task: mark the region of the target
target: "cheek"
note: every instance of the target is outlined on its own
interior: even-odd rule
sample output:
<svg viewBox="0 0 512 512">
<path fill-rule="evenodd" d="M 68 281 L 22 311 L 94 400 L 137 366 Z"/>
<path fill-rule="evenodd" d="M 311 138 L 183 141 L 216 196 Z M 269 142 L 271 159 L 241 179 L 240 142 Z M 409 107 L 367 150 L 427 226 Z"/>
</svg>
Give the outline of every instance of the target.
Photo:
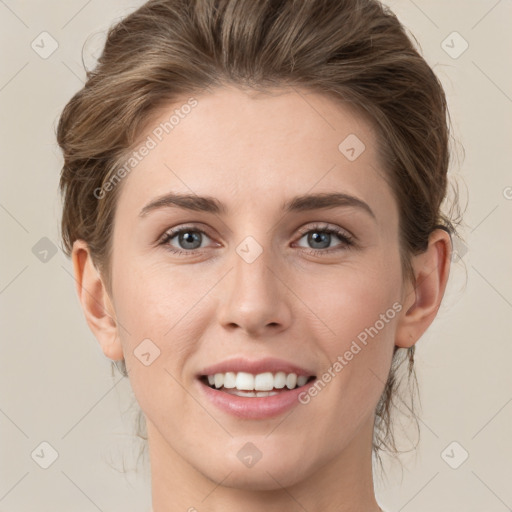
<svg viewBox="0 0 512 512">
<path fill-rule="evenodd" d="M 320 380 L 328 381 L 330 400 L 340 405 L 339 414 L 335 412 L 336 422 L 345 420 L 341 417 L 348 411 L 355 416 L 368 414 L 376 404 L 384 388 L 392 358 L 397 320 L 402 307 L 400 300 L 401 274 L 397 250 L 396 254 L 388 253 L 387 258 L 382 254 L 363 267 L 344 268 L 324 279 L 323 286 L 315 287 L 315 294 L 312 302 L 322 322 L 320 328 L 327 333 L 319 338 L 325 358 Z M 318 285 L 323 284 L 315 280 Z"/>
<path fill-rule="evenodd" d="M 364 340 L 364 333 L 368 330 L 374 331 L 374 326 L 383 336 L 394 329 L 394 320 L 397 316 L 396 305 L 400 298 L 400 272 L 398 267 L 393 270 L 382 271 L 378 266 L 373 268 L 369 266 L 364 268 L 344 268 L 334 273 L 327 274 L 322 278 L 318 276 L 313 280 L 307 279 L 301 295 L 310 298 L 305 301 L 311 304 L 312 308 L 328 332 L 325 339 L 333 349 L 338 349 L 350 344 L 350 340 L 359 338 Z M 306 295 L 308 287 L 310 292 Z"/>
<path fill-rule="evenodd" d="M 113 286 L 116 299 L 116 313 L 133 337 L 151 335 L 158 339 L 165 338 L 167 333 L 177 324 L 187 317 L 187 313 L 200 298 L 204 285 L 190 279 L 191 272 L 186 273 L 183 269 L 178 268 L 173 272 L 159 265 L 149 265 L 145 262 L 135 259 L 131 261 L 118 257 Z"/>
<path fill-rule="evenodd" d="M 200 327 L 197 323 L 192 323 L 189 312 L 197 300 L 196 294 L 190 293 L 186 283 L 175 279 L 169 280 L 170 274 L 154 268 L 119 258 L 117 280 L 113 282 L 117 318 L 122 326 L 119 331 L 131 386 L 140 407 L 149 419 L 165 423 L 169 422 L 169 404 L 173 403 L 173 410 L 177 408 L 187 414 L 188 403 L 179 383 L 183 381 L 183 369 L 191 354 L 197 349 L 191 341 L 200 337 L 197 331 Z"/>
<path fill-rule="evenodd" d="M 185 272 L 183 267 L 170 271 L 168 266 L 145 264 L 141 261 L 119 258 L 116 262 L 118 272 L 113 283 L 117 319 L 122 326 L 119 331 L 126 362 L 135 392 L 138 387 L 140 395 L 147 389 L 167 389 L 172 396 L 171 390 L 177 389 L 175 385 L 167 386 L 183 379 L 183 372 L 188 369 L 188 363 L 197 349 L 207 322 L 211 316 L 211 306 L 208 314 L 203 313 L 209 301 L 207 291 L 214 286 L 216 280 L 208 276 L 198 281 L 197 274 L 191 271 Z"/>
</svg>

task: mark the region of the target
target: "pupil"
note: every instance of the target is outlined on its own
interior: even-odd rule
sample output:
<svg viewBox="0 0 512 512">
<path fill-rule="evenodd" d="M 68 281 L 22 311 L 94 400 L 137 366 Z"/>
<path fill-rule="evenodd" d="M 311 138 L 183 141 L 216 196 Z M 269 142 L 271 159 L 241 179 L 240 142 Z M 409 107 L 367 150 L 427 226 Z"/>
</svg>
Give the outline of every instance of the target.
<svg viewBox="0 0 512 512">
<path fill-rule="evenodd" d="M 324 238 L 324 245 L 325 243 L 327 244 L 321 248 L 326 248 L 329 244 L 330 238 L 330 234 L 328 233 L 318 233 L 318 232 L 311 235 L 310 236 L 310 242 L 314 244 L 314 243 L 318 243 L 318 239 Z M 319 242 L 322 243 L 322 241 Z"/>
<path fill-rule="evenodd" d="M 181 241 L 185 243 L 185 245 L 189 243 L 194 243 L 194 237 L 196 242 L 199 238 L 198 233 L 188 232 L 184 232 L 181 237 L 182 239 Z M 185 247 L 191 249 L 196 248 L 198 247 L 196 247 Z"/>
</svg>

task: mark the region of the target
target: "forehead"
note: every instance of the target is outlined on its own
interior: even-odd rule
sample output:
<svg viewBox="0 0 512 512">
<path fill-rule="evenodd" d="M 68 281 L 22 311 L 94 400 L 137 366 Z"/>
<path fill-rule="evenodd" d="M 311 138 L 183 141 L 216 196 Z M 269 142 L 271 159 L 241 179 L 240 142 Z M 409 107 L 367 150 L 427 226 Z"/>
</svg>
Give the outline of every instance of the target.
<svg viewBox="0 0 512 512">
<path fill-rule="evenodd" d="M 396 208 L 377 155 L 376 136 L 371 124 L 349 106 L 326 96 L 298 89 L 277 89 L 270 92 L 258 92 L 225 87 L 196 97 L 193 103 L 187 97 L 157 111 L 148 123 L 134 148 L 151 147 L 132 169 L 122 183 L 123 188 L 118 207 L 138 214 L 148 201 L 171 191 L 217 197 L 222 203 L 254 211 L 283 204 L 289 197 L 310 192 L 341 192 L 354 195 L 372 204 L 372 209 L 396 215 Z"/>
</svg>

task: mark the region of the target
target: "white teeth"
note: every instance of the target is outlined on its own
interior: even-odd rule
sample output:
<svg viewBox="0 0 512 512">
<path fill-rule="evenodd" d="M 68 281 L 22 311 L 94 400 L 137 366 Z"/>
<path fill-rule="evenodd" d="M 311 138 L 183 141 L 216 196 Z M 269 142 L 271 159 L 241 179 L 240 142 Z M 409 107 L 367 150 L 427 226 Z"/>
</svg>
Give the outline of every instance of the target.
<svg viewBox="0 0 512 512">
<path fill-rule="evenodd" d="M 254 390 L 254 377 L 252 374 L 244 372 L 238 372 L 236 378 L 236 383 L 235 387 L 239 390 L 245 390 L 249 391 Z"/>
<path fill-rule="evenodd" d="M 227 372 L 224 376 L 224 386 L 225 388 L 230 389 L 235 388 L 236 384 L 236 374 L 233 372 Z"/>
<path fill-rule="evenodd" d="M 277 389 L 281 389 L 285 387 L 286 383 L 286 374 L 283 372 L 279 372 L 275 374 L 274 381 L 274 387 Z"/>
<path fill-rule="evenodd" d="M 278 393 L 279 392 L 267 391 L 258 391 L 260 392 L 256 392 L 256 396 L 259 397 L 263 397 L 277 395 Z"/>
<path fill-rule="evenodd" d="M 232 391 L 234 390 L 230 391 L 230 394 L 233 394 L 237 396 L 248 397 L 256 397 L 256 393 L 253 391 Z"/>
<path fill-rule="evenodd" d="M 249 393 L 244 393 L 239 396 L 270 396 L 277 393 L 272 389 L 281 389 L 285 388 L 292 389 L 299 387 L 304 386 L 308 380 L 307 376 L 298 376 L 294 373 L 287 374 L 281 371 L 274 374 L 270 372 L 266 372 L 255 375 L 245 372 L 234 372 L 218 373 L 207 376 L 208 383 L 218 389 L 223 388 L 226 390 L 232 390 L 232 394 L 239 394 L 235 391 L 257 392 L 253 395 Z"/>
<path fill-rule="evenodd" d="M 272 373 L 268 372 L 256 375 L 254 382 L 254 389 L 261 391 L 269 391 L 273 389 L 274 385 L 274 377 Z"/>
<path fill-rule="evenodd" d="M 286 380 L 286 385 L 288 389 L 293 389 L 296 387 L 297 383 L 297 375 L 293 373 L 289 374 L 288 373 Z"/>
<path fill-rule="evenodd" d="M 272 391 L 239 391 L 235 389 L 231 389 L 226 391 L 226 393 L 227 393 L 238 396 L 245 397 L 264 397 L 276 395 L 278 394 L 278 392 Z"/>
<path fill-rule="evenodd" d="M 297 386 L 301 387 L 302 386 L 306 384 L 308 377 L 304 376 L 298 376 L 297 379 Z"/>
<path fill-rule="evenodd" d="M 223 386 L 224 382 L 224 374 L 218 373 L 214 375 L 214 383 L 216 388 L 219 388 Z"/>
</svg>

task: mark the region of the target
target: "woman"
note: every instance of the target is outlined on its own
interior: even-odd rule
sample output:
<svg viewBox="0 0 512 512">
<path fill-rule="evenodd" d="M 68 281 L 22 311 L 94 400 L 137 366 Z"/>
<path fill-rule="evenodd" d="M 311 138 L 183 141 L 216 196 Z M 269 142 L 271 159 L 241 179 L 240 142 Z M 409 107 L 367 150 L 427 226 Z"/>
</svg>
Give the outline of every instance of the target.
<svg viewBox="0 0 512 512">
<path fill-rule="evenodd" d="M 449 156 L 446 99 L 438 79 L 413 46 L 396 17 L 377 1 L 151 0 L 111 29 L 97 67 L 64 109 L 58 127 L 58 140 L 65 158 L 60 184 L 64 199 L 62 230 L 64 245 L 73 262 L 79 297 L 88 323 L 107 357 L 124 366 L 145 419 L 151 466 L 153 511 L 379 511 L 373 488 L 372 454 L 395 447 L 389 417 L 399 363 L 406 359 L 412 369 L 415 344 L 436 317 L 449 276 L 452 223 L 440 210 L 446 194 Z"/>
</svg>

